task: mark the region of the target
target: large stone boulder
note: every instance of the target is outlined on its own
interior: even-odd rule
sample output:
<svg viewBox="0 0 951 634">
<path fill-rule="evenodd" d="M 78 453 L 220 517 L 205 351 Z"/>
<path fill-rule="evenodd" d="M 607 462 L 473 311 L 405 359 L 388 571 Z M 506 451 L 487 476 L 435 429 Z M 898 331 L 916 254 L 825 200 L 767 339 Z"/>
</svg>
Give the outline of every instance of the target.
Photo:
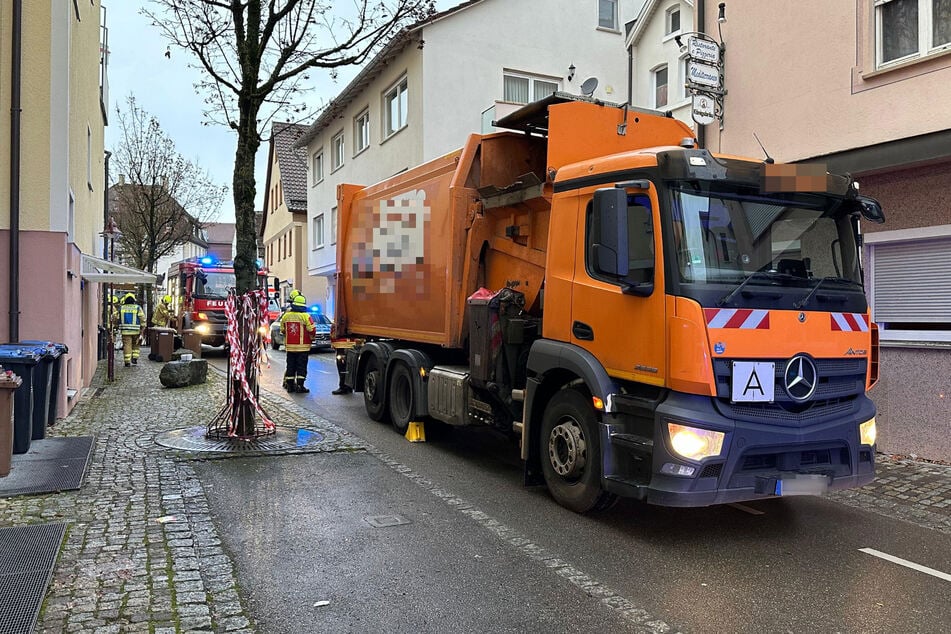
<svg viewBox="0 0 951 634">
<path fill-rule="evenodd" d="M 165 364 L 162 369 L 160 375 L 160 381 L 163 386 L 171 388 L 182 387 L 204 383 L 207 379 L 207 360 L 203 359 L 193 359 L 190 361 L 173 361 Z"/>
</svg>

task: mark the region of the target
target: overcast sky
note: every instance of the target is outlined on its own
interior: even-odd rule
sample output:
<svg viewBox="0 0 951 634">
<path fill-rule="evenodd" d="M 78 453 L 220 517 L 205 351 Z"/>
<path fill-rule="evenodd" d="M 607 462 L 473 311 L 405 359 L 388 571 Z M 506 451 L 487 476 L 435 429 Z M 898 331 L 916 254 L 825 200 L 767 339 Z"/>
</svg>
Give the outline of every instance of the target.
<svg viewBox="0 0 951 634">
<path fill-rule="evenodd" d="M 220 184 L 231 186 L 236 137 L 233 131 L 218 125 L 202 125 L 202 96 L 197 94 L 193 86 L 198 74 L 187 66 L 195 59 L 183 50 L 172 49 L 170 58 L 165 57 L 167 42 L 156 28 L 138 12 L 147 0 L 103 0 L 109 34 L 110 125 L 106 128 L 106 150 L 114 150 L 120 135 L 115 113 L 117 107 L 125 108 L 127 95 L 133 94 L 140 108 L 157 117 L 165 133 L 175 141 L 179 153 L 209 172 L 214 180 Z M 325 104 L 342 90 L 356 73 L 356 69 L 341 69 L 337 81 L 332 81 L 326 73 L 312 72 L 314 89 L 307 98 L 314 105 Z M 267 144 L 263 144 L 256 161 L 257 191 L 256 207 L 263 206 L 263 191 L 266 172 Z M 229 194 L 216 221 L 234 222 L 233 204 Z M 439 10 L 454 6 L 462 0 L 439 0 L 436 5 Z"/>
</svg>

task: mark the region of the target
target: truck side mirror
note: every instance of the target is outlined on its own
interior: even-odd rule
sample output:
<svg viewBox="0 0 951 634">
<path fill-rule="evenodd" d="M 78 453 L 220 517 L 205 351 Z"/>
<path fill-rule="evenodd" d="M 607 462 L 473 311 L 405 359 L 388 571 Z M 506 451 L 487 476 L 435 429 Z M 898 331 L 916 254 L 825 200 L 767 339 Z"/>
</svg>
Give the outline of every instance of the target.
<svg viewBox="0 0 951 634">
<path fill-rule="evenodd" d="M 884 223 L 885 219 L 883 211 L 879 202 L 871 198 L 864 196 L 858 196 L 857 199 L 861 207 L 861 214 L 865 219 L 878 224 Z"/>
<path fill-rule="evenodd" d="M 182 272 L 179 277 L 179 281 L 181 290 L 184 291 L 186 290 L 187 281 L 187 277 L 186 273 Z"/>
<path fill-rule="evenodd" d="M 595 266 L 599 272 L 616 277 L 626 277 L 629 272 L 627 212 L 627 194 L 624 189 L 612 187 L 595 190 L 593 202 L 593 226 L 595 242 L 592 246 Z"/>
<path fill-rule="evenodd" d="M 867 196 L 857 196 L 854 198 L 847 199 L 843 204 L 846 212 L 852 214 L 859 214 L 865 219 L 878 224 L 884 223 L 885 219 L 883 211 L 879 202 Z"/>
<path fill-rule="evenodd" d="M 276 294 L 280 291 L 280 278 L 276 277 L 274 277 L 273 284 L 273 288 Z"/>
</svg>

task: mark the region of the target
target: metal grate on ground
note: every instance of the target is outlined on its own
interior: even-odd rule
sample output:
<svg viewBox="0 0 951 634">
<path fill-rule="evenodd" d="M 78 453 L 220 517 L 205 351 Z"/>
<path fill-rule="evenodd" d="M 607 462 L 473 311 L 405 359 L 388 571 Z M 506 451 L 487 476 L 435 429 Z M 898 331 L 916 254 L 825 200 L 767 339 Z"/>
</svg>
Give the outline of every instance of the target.
<svg viewBox="0 0 951 634">
<path fill-rule="evenodd" d="M 33 631 L 65 532 L 66 524 L 46 524 L 16 527 L 0 528 L 0 634 L 20 634 Z"/>
<path fill-rule="evenodd" d="M 85 477 L 94 440 L 92 436 L 80 437 L 53 437 L 34 441 L 27 453 L 13 456 L 11 472 L 8 476 L 0 479 L 0 497 L 8 497 L 29 494 L 40 494 L 79 489 Z"/>
<path fill-rule="evenodd" d="M 155 442 L 164 447 L 194 452 L 241 453 L 287 451 L 311 448 L 325 441 L 325 434 L 314 430 L 277 426 L 274 435 L 246 439 L 230 438 L 206 438 L 207 427 L 203 426 L 174 430 L 155 436 Z"/>
</svg>

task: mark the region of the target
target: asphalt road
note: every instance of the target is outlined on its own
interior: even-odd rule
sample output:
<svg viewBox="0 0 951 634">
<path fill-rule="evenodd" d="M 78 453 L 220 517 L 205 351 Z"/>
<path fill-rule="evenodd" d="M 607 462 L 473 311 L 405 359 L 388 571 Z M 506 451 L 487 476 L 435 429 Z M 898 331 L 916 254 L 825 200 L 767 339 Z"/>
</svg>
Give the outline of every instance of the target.
<svg viewBox="0 0 951 634">
<path fill-rule="evenodd" d="M 263 631 L 490 631 L 879 632 L 947 632 L 951 623 L 951 540 L 946 534 L 823 498 L 794 498 L 699 509 L 667 509 L 625 500 L 599 516 L 579 516 L 556 505 L 542 487 L 525 488 L 516 445 L 496 434 L 472 428 L 429 434 L 428 443 L 409 443 L 388 427 L 367 418 L 360 395 L 330 396 L 337 380 L 332 353 L 315 353 L 309 359 L 308 394 L 285 397 L 361 437 L 375 449 L 371 454 L 328 454 L 215 461 L 197 468 L 204 485 L 216 491 L 209 499 L 225 544 L 235 556 L 240 578 Z M 279 394 L 284 353 L 274 353 L 261 386 Z M 259 475 L 248 485 L 234 487 L 249 470 Z M 381 518 L 399 525 L 376 527 L 371 524 Z"/>
</svg>

